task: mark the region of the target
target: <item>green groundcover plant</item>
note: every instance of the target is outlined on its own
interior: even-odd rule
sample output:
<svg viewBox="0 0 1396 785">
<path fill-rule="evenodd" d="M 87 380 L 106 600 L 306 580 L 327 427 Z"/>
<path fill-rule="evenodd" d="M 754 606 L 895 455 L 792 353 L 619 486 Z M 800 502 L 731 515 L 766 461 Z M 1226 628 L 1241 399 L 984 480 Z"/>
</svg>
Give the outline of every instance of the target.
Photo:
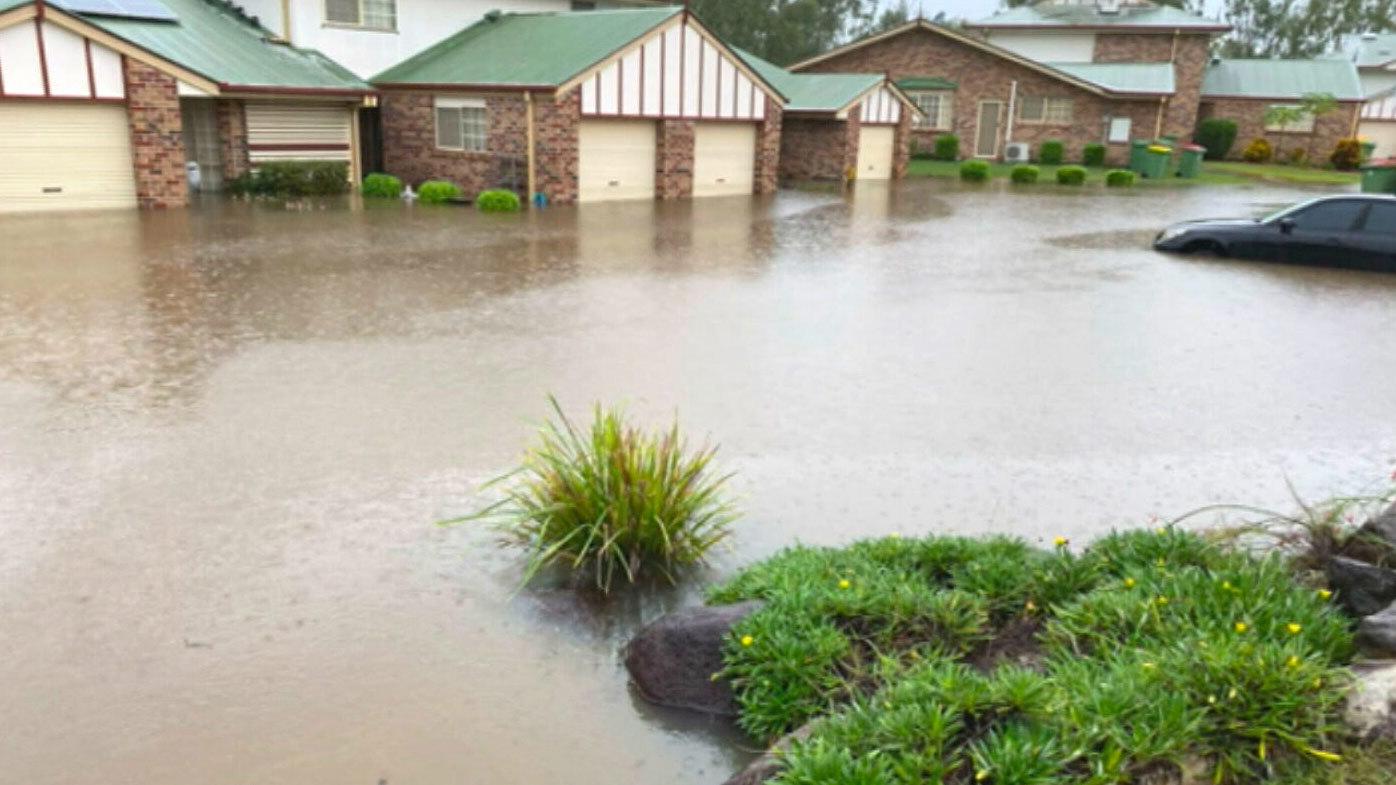
<svg viewBox="0 0 1396 785">
<path fill-rule="evenodd" d="M 990 166 L 986 161 L 980 160 L 968 160 L 961 163 L 959 170 L 960 178 L 965 181 L 976 182 L 984 181 L 989 179 L 991 172 Z"/>
<path fill-rule="evenodd" d="M 1349 623 L 1334 609 L 1328 591 L 1299 585 L 1281 557 L 1260 558 L 1224 548 L 1175 527 L 1111 534 L 1075 555 L 1063 539 L 1049 552 L 1012 538 L 941 538 L 864 540 L 842 550 L 795 546 L 709 591 L 713 604 L 761 598 L 767 604 L 735 627 L 726 645 L 724 677 L 733 685 L 744 730 L 768 741 L 819 717 L 811 734 L 787 750 L 777 782 L 787 785 L 978 783 L 989 785 L 1107 785 L 1130 783 L 1185 766 L 1204 767 L 1212 783 L 1249 783 L 1326 765 L 1341 755 L 1337 727 L 1353 646 Z"/>
<path fill-rule="evenodd" d="M 422 183 L 418 189 L 418 197 L 421 202 L 427 204 L 440 204 L 460 197 L 461 193 L 460 187 L 449 181 L 432 180 Z"/>
<path fill-rule="evenodd" d="M 371 173 L 365 177 L 360 190 L 364 196 L 380 198 L 399 198 L 403 190 L 403 184 L 401 180 L 393 175 L 382 173 Z"/>
<path fill-rule="evenodd" d="M 491 189 L 480 192 L 476 198 L 476 204 L 478 209 L 483 212 L 515 212 L 520 210 L 521 204 L 519 196 L 511 191 L 503 189 Z"/>
</svg>

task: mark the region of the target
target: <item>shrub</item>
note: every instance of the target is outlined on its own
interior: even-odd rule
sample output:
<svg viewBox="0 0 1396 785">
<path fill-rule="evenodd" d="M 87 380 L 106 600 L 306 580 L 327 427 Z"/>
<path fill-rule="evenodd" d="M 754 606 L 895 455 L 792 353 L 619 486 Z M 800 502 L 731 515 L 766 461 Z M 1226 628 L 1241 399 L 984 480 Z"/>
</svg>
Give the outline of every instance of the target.
<svg viewBox="0 0 1396 785">
<path fill-rule="evenodd" d="M 1090 167 L 1100 167 L 1105 165 L 1106 149 L 1105 145 L 1097 143 L 1092 143 L 1086 145 L 1083 149 L 1083 165 Z"/>
<path fill-rule="evenodd" d="M 1205 159 L 1220 160 L 1226 158 L 1234 144 L 1238 131 L 1238 124 L 1233 120 L 1222 118 L 1210 118 L 1201 122 L 1194 135 L 1194 141 L 1206 149 Z"/>
<path fill-rule="evenodd" d="M 991 170 L 990 166 L 987 162 L 980 160 L 967 160 L 961 164 L 959 172 L 961 180 L 976 182 L 984 181 L 989 179 Z"/>
<path fill-rule="evenodd" d="M 363 181 L 361 191 L 364 196 L 387 198 L 400 198 L 403 188 L 403 182 L 398 178 L 389 174 L 377 173 L 366 175 Z"/>
<path fill-rule="evenodd" d="M 1297 147 L 1290 150 L 1285 157 L 1288 163 L 1295 165 L 1301 165 L 1305 163 L 1308 157 L 1308 152 L 1305 148 Z"/>
<path fill-rule="evenodd" d="M 1039 150 L 1039 163 L 1047 165 L 1058 165 L 1063 162 L 1065 149 L 1063 142 L 1056 140 L 1048 140 L 1041 143 Z"/>
<path fill-rule="evenodd" d="M 1273 157 L 1273 148 L 1270 142 L 1263 138 L 1256 138 L 1246 146 L 1242 152 L 1242 159 L 1251 163 L 1264 163 L 1270 161 Z"/>
<path fill-rule="evenodd" d="M 627 423 L 622 412 L 594 407 L 590 429 L 580 429 L 567 419 L 556 400 L 549 398 L 557 420 L 545 421 L 536 444 L 518 469 L 492 481 L 490 485 L 506 483 L 503 500 L 473 515 L 444 522 L 489 521 L 497 525 L 507 541 L 528 550 L 525 584 L 544 568 L 555 565 L 592 574 L 597 587 L 607 592 L 619 574 L 631 583 L 654 571 L 673 583 L 682 569 L 702 563 L 707 552 L 727 536 L 736 511 L 724 497 L 728 475 L 714 476 L 711 470 L 716 447 L 705 446 L 690 452 L 676 424 L 663 431 L 646 433 Z"/>
<path fill-rule="evenodd" d="M 255 169 L 226 182 L 224 188 L 229 194 L 293 198 L 344 194 L 349 190 L 348 162 L 332 161 L 276 161 L 261 164 Z"/>
<path fill-rule="evenodd" d="M 1076 166 L 1065 166 L 1057 170 L 1056 175 L 1057 184 L 1078 186 L 1084 184 L 1087 178 L 1087 172 L 1084 167 Z"/>
<path fill-rule="evenodd" d="M 511 212 L 518 211 L 521 206 L 520 198 L 514 192 L 503 189 L 492 189 L 481 192 L 476 198 L 476 205 L 479 210 L 485 212 Z"/>
<path fill-rule="evenodd" d="M 1107 187 L 1130 187 L 1134 185 L 1136 176 L 1134 172 L 1129 170 L 1114 169 L 1107 172 L 1105 176 L 1105 182 Z"/>
<path fill-rule="evenodd" d="M 1039 177 L 1040 171 L 1038 167 L 1030 165 L 1017 165 L 1011 171 L 1011 178 L 1012 182 L 1025 184 L 1036 183 Z"/>
<path fill-rule="evenodd" d="M 1363 154 L 1361 141 L 1355 138 L 1346 138 L 1338 141 L 1329 159 L 1336 169 L 1348 171 L 1357 169 L 1362 162 Z"/>
<path fill-rule="evenodd" d="M 941 134 L 936 137 L 934 143 L 934 157 L 939 160 L 953 161 L 958 159 L 959 155 L 959 139 L 957 135 L 951 134 Z"/>
<path fill-rule="evenodd" d="M 418 190 L 418 197 L 423 203 L 434 204 L 442 203 L 457 198 L 462 194 L 459 187 L 448 181 L 433 180 L 422 183 Z"/>
</svg>

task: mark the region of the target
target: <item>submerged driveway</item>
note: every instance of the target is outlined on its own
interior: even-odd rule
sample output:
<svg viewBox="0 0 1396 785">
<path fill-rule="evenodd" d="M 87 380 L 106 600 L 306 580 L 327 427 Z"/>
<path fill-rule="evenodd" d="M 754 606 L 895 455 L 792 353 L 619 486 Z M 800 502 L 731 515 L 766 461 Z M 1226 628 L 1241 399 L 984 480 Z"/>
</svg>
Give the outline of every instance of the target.
<svg viewBox="0 0 1396 785">
<path fill-rule="evenodd" d="M 711 433 L 746 499 L 726 570 L 796 541 L 830 543 L 893 532 L 1012 532 L 1036 541 L 1090 536 L 1217 501 L 1288 506 L 1287 480 L 1309 498 L 1371 488 L 1390 474 L 1396 440 L 1396 276 L 1160 256 L 1147 249 L 1155 229 L 1177 219 L 1258 212 L 1309 194 L 1270 187 L 1067 192 L 922 181 L 889 188 L 867 183 L 855 197 L 786 191 L 774 199 L 602 205 L 512 217 L 392 205 L 295 211 L 215 203 L 189 212 L 0 218 L 0 596 L 0 708 L 7 730 L 0 743 L 7 778 L 28 783 L 243 784 L 720 782 L 745 754 L 720 724 L 656 714 L 631 702 L 613 652 L 636 623 L 685 598 L 671 595 L 596 609 L 545 592 L 509 597 L 517 574 L 484 532 L 432 527 L 434 520 L 471 509 L 473 487 L 515 461 L 551 391 L 579 417 L 591 401 L 627 402 L 639 417 L 658 422 L 676 411 L 695 440 Z"/>
</svg>

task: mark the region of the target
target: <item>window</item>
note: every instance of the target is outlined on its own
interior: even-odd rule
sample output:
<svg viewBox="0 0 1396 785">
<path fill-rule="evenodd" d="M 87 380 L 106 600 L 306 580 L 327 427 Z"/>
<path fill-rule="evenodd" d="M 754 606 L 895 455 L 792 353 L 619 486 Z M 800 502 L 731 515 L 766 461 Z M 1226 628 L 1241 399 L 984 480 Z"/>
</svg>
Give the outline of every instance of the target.
<svg viewBox="0 0 1396 785">
<path fill-rule="evenodd" d="M 595 10 L 597 6 L 596 0 L 573 0 L 570 4 L 570 10 L 575 11 Z"/>
<path fill-rule="evenodd" d="M 1038 96 L 1025 96 L 1020 99 L 1019 110 L 1019 121 L 1026 123 L 1035 123 L 1053 125 L 1070 125 L 1073 120 L 1073 101 L 1069 98 L 1053 98 Z"/>
<path fill-rule="evenodd" d="M 485 102 L 480 99 L 456 98 L 437 98 L 435 102 L 436 146 L 440 149 L 481 152 L 487 149 L 487 120 Z"/>
<path fill-rule="evenodd" d="M 1108 142 L 1113 143 L 1126 143 L 1130 141 L 1130 137 L 1132 121 L 1129 117 L 1115 117 L 1110 119 L 1108 135 Z"/>
<path fill-rule="evenodd" d="M 916 127 L 926 129 L 950 129 L 952 124 L 953 110 L 953 93 L 946 91 L 938 92 L 913 92 L 909 94 L 915 104 L 925 114 L 924 118 L 917 118 L 914 122 Z"/>
<path fill-rule="evenodd" d="M 1284 122 L 1266 125 L 1264 129 L 1268 132 L 1299 133 L 1312 133 L 1314 129 L 1314 117 L 1310 114 L 1305 114 L 1299 119 L 1292 122 Z M 1269 110 L 1284 109 L 1298 111 L 1301 107 L 1297 105 L 1282 104 L 1269 106 Z"/>
<path fill-rule="evenodd" d="M 375 30 L 392 31 L 396 30 L 396 0 L 325 0 L 325 19 L 328 24 L 350 26 Z"/>
<path fill-rule="evenodd" d="M 1372 204 L 1365 222 L 1365 230 L 1369 232 L 1391 235 L 1396 235 L 1396 204 L 1390 203 L 1377 202 Z"/>
<path fill-rule="evenodd" d="M 1319 203 L 1291 214 L 1287 218 L 1292 220 L 1296 229 L 1306 231 L 1345 231 L 1351 229 L 1365 205 L 1362 201 L 1354 200 L 1339 200 Z"/>
</svg>

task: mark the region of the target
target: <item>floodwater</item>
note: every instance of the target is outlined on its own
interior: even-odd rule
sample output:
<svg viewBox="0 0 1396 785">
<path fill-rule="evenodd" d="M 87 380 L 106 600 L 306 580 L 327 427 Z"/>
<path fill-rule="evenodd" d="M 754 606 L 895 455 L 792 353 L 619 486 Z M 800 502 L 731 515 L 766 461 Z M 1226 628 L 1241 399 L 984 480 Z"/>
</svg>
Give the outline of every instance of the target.
<svg viewBox="0 0 1396 785">
<path fill-rule="evenodd" d="M 823 544 L 894 532 L 1014 532 L 1035 540 L 1089 536 L 1219 501 L 1286 507 L 1289 483 L 1309 498 L 1372 488 L 1391 473 L 1396 444 L 1396 276 L 1162 256 L 1147 249 L 1154 230 L 1173 219 L 1259 212 L 1312 193 L 1263 187 L 1067 193 L 1048 187 L 1023 192 L 926 181 L 840 194 L 790 191 L 771 199 L 605 205 L 502 218 L 449 208 L 304 209 L 214 202 L 189 211 L 0 219 L 0 766 L 4 780 L 39 785 L 582 783 L 716 784 L 747 757 L 746 742 L 719 723 L 651 710 L 630 697 L 615 651 L 637 624 L 693 596 L 655 595 L 602 607 L 559 592 L 513 592 L 518 570 L 486 533 L 432 522 L 473 509 L 475 487 L 516 459 L 552 392 L 578 416 L 591 401 L 621 402 L 654 423 L 678 413 L 690 434 L 717 439 L 747 511 L 718 573 L 798 540 Z"/>
</svg>

